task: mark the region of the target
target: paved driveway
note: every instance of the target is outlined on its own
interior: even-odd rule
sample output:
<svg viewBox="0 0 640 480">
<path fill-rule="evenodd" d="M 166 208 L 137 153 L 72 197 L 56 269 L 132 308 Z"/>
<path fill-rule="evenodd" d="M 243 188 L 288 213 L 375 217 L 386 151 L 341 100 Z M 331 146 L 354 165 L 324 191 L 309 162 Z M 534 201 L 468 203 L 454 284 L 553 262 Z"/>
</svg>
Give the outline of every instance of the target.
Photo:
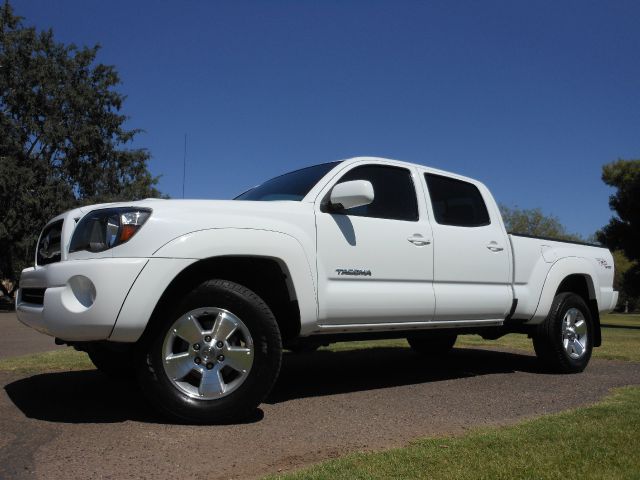
<svg viewBox="0 0 640 480">
<path fill-rule="evenodd" d="M 56 349 L 61 347 L 56 346 L 52 337 L 37 332 L 18 321 L 15 312 L 0 312 L 0 359 L 5 358 Z"/>
<path fill-rule="evenodd" d="M 474 426 L 511 423 L 531 416 L 554 412 L 598 401 L 612 387 L 640 383 L 640 364 L 593 361 L 585 373 L 567 376 L 541 373 L 533 356 L 495 351 L 456 349 L 446 362 L 431 364 L 404 347 L 340 352 L 319 352 L 305 356 L 285 355 L 282 374 L 270 398 L 246 424 L 221 426 L 192 426 L 166 423 L 149 409 L 132 383 L 111 381 L 96 371 L 49 373 L 32 375 L 0 374 L 0 478 L 68 479 L 173 478 L 203 479 L 254 478 L 267 473 L 288 470 L 356 450 L 381 449 L 405 444 L 416 437 L 447 433 L 459 433 Z"/>
</svg>

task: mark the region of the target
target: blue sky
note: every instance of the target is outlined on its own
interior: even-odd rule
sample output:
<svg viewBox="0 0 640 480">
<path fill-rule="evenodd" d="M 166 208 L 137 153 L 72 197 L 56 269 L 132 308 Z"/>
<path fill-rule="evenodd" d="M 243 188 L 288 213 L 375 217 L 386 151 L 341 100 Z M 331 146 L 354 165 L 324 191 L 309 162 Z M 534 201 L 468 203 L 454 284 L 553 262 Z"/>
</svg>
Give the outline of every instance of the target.
<svg viewBox="0 0 640 480">
<path fill-rule="evenodd" d="M 606 223 L 611 214 L 607 202 L 611 190 L 600 181 L 601 166 L 618 158 L 640 158 L 640 1 L 265 1 L 257 2 L 13 0 L 16 12 L 37 28 L 53 28 L 58 40 L 84 45 L 102 44 L 99 62 L 116 65 L 123 82 L 119 90 L 129 96 L 123 107 L 131 126 L 145 129 L 134 144 L 151 150 L 150 170 L 161 177 L 159 188 L 173 197 L 182 196 L 182 164 L 184 133 L 188 135 L 186 198 L 230 198 L 264 179 L 302 166 L 360 155 L 385 156 L 449 170 L 483 180 L 501 203 L 528 208 L 538 207 L 559 217 L 570 231 L 588 235 Z"/>
</svg>

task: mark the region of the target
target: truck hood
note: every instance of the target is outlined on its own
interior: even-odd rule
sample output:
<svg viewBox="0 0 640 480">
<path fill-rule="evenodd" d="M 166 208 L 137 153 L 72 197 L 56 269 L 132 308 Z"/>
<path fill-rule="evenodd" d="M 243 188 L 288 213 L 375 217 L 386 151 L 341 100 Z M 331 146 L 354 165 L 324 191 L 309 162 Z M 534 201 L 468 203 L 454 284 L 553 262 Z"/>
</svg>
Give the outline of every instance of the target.
<svg viewBox="0 0 640 480">
<path fill-rule="evenodd" d="M 129 257 L 152 256 L 155 251 L 172 240 L 196 231 L 225 228 L 267 230 L 288 234 L 303 242 L 315 240 L 315 220 L 313 210 L 314 204 L 295 201 L 268 201 L 210 200 L 182 200 L 146 199 L 138 201 L 106 203 L 86 206 L 67 213 L 67 219 L 70 213 L 77 218 L 97 209 L 117 207 L 140 207 L 152 209 L 152 213 L 149 219 L 136 235 L 128 242 L 109 250 L 110 256 Z"/>
<path fill-rule="evenodd" d="M 203 218 L 207 224 L 211 221 L 211 215 L 236 218 L 247 217 L 253 220 L 257 216 L 272 216 L 279 217 L 283 215 L 295 214 L 310 211 L 310 204 L 296 201 L 258 201 L 236 200 L 203 200 L 181 199 L 156 199 L 152 198 L 130 202 L 118 202 L 99 204 L 82 207 L 81 209 L 84 214 L 96 209 L 118 207 L 142 207 L 151 209 L 154 216 L 162 216 L 175 215 L 176 221 L 182 217 L 190 222 L 200 223 L 199 218 Z"/>
</svg>

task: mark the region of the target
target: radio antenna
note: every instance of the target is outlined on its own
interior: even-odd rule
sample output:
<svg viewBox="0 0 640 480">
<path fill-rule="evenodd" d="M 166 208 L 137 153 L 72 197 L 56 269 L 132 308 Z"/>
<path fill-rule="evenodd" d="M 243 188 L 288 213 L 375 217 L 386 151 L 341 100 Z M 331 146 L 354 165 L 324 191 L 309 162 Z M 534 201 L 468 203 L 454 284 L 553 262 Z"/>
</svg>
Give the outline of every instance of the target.
<svg viewBox="0 0 640 480">
<path fill-rule="evenodd" d="M 184 137 L 184 141 L 183 162 L 183 171 L 182 192 L 182 197 L 184 200 L 185 194 L 185 186 L 186 166 L 187 144 L 187 135 L 185 132 Z"/>
</svg>

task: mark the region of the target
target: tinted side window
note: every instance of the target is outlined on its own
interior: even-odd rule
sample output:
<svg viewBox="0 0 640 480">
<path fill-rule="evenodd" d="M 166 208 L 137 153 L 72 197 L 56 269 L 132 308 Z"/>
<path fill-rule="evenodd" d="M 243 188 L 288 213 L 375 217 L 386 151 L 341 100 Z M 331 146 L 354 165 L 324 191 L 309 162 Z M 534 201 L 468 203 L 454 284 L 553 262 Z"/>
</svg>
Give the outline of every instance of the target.
<svg viewBox="0 0 640 480">
<path fill-rule="evenodd" d="M 476 186 L 470 183 L 450 178 L 432 174 L 425 174 L 436 222 L 440 224 L 469 227 L 489 225 L 491 221 L 485 204 L 480 192 Z"/>
<path fill-rule="evenodd" d="M 410 171 L 404 168 L 378 165 L 367 165 L 365 166 L 357 167 L 345 174 L 338 183 L 356 180 L 366 180 L 372 183 L 374 191 L 374 201 L 369 205 L 346 210 L 346 214 L 352 216 L 360 216 L 409 221 L 418 221 L 418 208 L 416 194 Z"/>
</svg>

